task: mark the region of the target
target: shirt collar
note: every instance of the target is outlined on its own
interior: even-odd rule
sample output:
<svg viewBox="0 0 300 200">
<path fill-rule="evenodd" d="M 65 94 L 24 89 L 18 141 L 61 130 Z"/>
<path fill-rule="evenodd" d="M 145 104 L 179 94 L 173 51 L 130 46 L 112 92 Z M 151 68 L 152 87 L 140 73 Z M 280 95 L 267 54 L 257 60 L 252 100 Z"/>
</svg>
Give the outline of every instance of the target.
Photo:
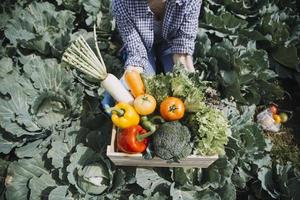
<svg viewBox="0 0 300 200">
<path fill-rule="evenodd" d="M 181 5 L 187 0 L 170 0 L 172 1 L 179 5 Z"/>
</svg>

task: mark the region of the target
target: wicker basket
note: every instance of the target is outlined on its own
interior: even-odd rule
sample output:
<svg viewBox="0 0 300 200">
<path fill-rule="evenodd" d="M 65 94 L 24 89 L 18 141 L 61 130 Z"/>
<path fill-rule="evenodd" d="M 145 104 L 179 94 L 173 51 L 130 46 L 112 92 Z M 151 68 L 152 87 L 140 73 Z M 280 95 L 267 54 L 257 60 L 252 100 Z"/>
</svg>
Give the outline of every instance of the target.
<svg viewBox="0 0 300 200">
<path fill-rule="evenodd" d="M 148 167 L 189 167 L 202 168 L 206 168 L 210 165 L 216 160 L 218 159 L 218 155 L 212 156 L 201 156 L 191 155 L 184 159 L 181 159 L 179 163 L 175 162 L 169 162 L 156 157 L 150 160 L 146 160 L 143 158 L 142 154 L 139 153 L 135 154 L 130 154 L 119 152 L 116 151 L 116 141 L 115 143 L 117 131 L 115 127 L 113 127 L 112 130 L 111 144 L 107 147 L 107 155 L 115 165 L 124 166 Z"/>
</svg>

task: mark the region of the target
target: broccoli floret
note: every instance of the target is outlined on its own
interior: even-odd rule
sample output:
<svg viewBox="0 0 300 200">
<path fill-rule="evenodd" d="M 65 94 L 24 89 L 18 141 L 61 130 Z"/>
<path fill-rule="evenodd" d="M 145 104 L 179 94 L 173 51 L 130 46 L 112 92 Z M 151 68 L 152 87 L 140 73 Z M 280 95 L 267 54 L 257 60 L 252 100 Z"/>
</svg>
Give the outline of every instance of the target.
<svg viewBox="0 0 300 200">
<path fill-rule="evenodd" d="M 177 163 L 179 159 L 187 157 L 191 153 L 192 149 L 190 142 L 191 135 L 189 130 L 188 128 L 177 121 L 172 121 L 174 122 L 167 122 L 161 125 L 156 131 L 153 136 L 153 143 L 155 154 L 159 157 L 165 160 L 170 160 L 177 161 Z"/>
</svg>

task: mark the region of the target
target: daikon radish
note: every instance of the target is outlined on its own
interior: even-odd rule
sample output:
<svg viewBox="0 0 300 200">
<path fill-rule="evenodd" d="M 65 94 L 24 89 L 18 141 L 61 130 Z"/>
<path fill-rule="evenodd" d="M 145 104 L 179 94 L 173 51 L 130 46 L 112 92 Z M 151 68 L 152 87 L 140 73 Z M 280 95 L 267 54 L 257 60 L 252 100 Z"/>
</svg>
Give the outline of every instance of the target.
<svg viewBox="0 0 300 200">
<path fill-rule="evenodd" d="M 70 45 L 67 49 L 63 55 L 62 60 L 67 63 L 76 68 L 82 72 L 92 77 L 101 81 L 102 87 L 118 102 L 122 102 L 126 103 L 133 104 L 134 98 L 130 93 L 121 83 L 114 75 L 107 73 L 106 67 L 99 50 L 98 45 L 96 39 L 96 32 L 94 26 L 94 34 L 98 56 L 98 58 L 93 51 L 82 36 L 81 36 Z"/>
<path fill-rule="evenodd" d="M 118 102 L 123 102 L 131 104 L 133 104 L 134 99 L 133 98 L 131 94 L 125 89 L 126 92 L 124 92 L 124 87 L 118 79 L 113 75 L 109 73 L 105 80 L 102 81 L 101 84 L 103 88 L 105 88 L 108 93 Z"/>
</svg>

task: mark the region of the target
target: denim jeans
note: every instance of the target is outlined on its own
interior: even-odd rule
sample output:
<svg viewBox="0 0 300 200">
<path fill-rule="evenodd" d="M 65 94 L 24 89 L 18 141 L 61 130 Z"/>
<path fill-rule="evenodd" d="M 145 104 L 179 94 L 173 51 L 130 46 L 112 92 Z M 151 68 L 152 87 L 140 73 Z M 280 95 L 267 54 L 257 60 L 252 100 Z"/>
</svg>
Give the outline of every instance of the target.
<svg viewBox="0 0 300 200">
<path fill-rule="evenodd" d="M 148 65 L 144 67 L 144 74 L 148 76 L 154 75 L 158 72 L 168 72 L 172 71 L 173 67 L 173 56 L 171 52 L 171 47 L 167 42 L 163 41 L 163 42 L 154 45 L 152 49 L 148 53 Z M 114 105 L 114 101 L 112 97 L 106 91 L 103 96 L 104 96 L 103 101 L 102 99 L 101 103 L 104 109 L 108 107 L 110 107 Z M 122 51 L 124 52 L 121 52 L 122 56 L 122 57 L 126 61 L 127 57 L 126 51 Z M 125 85 L 124 80 L 121 80 L 122 84 Z"/>
<path fill-rule="evenodd" d="M 148 64 L 144 69 L 144 73 L 147 75 L 154 75 L 158 72 L 168 72 L 172 71 L 174 63 L 173 62 L 173 56 L 171 51 L 171 47 L 167 42 L 163 42 L 153 46 L 153 48 L 148 53 Z"/>
</svg>

